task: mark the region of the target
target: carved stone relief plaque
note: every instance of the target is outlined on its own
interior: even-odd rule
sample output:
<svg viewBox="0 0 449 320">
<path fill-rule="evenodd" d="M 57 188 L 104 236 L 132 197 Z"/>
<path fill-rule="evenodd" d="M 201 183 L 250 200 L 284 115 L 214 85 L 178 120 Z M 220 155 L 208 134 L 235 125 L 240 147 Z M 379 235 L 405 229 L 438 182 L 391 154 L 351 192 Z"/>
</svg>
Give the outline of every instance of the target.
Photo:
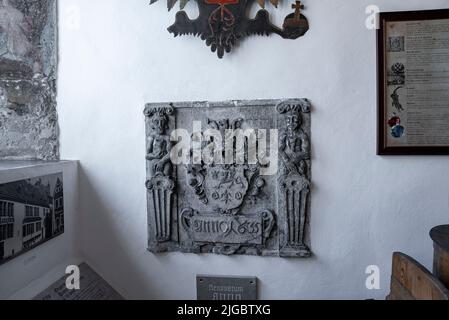
<svg viewBox="0 0 449 320">
<path fill-rule="evenodd" d="M 148 104 L 145 109 L 147 144 L 146 149 L 149 250 L 154 253 L 173 251 L 192 253 L 240 254 L 288 257 L 311 257 L 309 229 L 311 185 L 310 104 L 306 99 L 288 100 L 235 101 L 214 103 L 206 102 L 192 102 Z"/>
</svg>

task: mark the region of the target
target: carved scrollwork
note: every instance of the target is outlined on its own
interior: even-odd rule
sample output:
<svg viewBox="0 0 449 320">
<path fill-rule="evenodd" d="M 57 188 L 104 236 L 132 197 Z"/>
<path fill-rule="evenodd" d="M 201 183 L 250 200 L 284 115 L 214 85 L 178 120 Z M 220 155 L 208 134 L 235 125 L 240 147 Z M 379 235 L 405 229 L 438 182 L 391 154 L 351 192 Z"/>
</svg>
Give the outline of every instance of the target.
<svg viewBox="0 0 449 320">
<path fill-rule="evenodd" d="M 169 116 L 174 114 L 174 107 L 171 105 L 167 105 L 169 106 L 154 107 L 148 106 L 149 107 L 145 108 L 144 115 L 151 118 L 152 117 L 156 115 L 164 115 Z"/>
<path fill-rule="evenodd" d="M 276 223 L 275 218 L 272 212 L 268 210 L 265 211 L 261 213 L 263 224 L 263 233 L 264 241 L 266 241 L 270 236 L 274 228 Z"/>
<path fill-rule="evenodd" d="M 241 249 L 242 245 L 236 245 L 220 244 L 216 244 L 213 249 L 213 253 L 217 254 L 230 256 L 235 254 Z"/>
<path fill-rule="evenodd" d="M 306 100 L 301 101 L 295 100 L 285 100 L 287 101 L 283 101 L 276 106 L 277 111 L 281 114 L 292 113 L 292 112 L 297 113 L 310 113 L 311 111 L 311 107 L 310 103 Z"/>
<path fill-rule="evenodd" d="M 190 186 L 194 190 L 195 194 L 198 198 L 203 204 L 208 204 L 209 201 L 205 192 L 204 186 L 205 176 L 207 173 L 205 169 L 200 165 L 189 165 L 187 169 L 187 172 L 190 177 L 188 182 Z"/>
<path fill-rule="evenodd" d="M 169 178 L 161 176 L 156 176 L 151 179 L 146 181 L 146 185 L 147 189 L 151 191 L 156 190 L 163 190 L 172 191 L 175 189 L 175 185 L 174 181 Z"/>
</svg>

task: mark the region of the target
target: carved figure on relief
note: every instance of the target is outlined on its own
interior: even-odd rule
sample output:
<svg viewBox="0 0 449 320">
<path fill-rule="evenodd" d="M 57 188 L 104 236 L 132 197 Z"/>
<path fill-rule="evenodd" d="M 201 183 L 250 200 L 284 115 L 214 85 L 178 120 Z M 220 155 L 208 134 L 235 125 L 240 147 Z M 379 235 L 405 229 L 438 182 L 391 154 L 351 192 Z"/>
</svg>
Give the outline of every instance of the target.
<svg viewBox="0 0 449 320">
<path fill-rule="evenodd" d="M 306 133 L 301 129 L 302 123 L 301 113 L 297 110 L 293 110 L 286 118 L 287 130 L 281 135 L 280 142 L 280 155 L 283 165 L 284 174 L 295 173 L 305 177 L 307 176 L 307 165 L 306 160 L 310 160 L 310 142 Z"/>
<path fill-rule="evenodd" d="M 161 108 L 150 110 L 148 115 L 151 119 L 150 124 L 153 134 L 148 137 L 148 147 L 146 159 L 152 162 L 151 171 L 152 169 L 152 176 L 161 175 L 168 177 L 172 175 L 173 167 L 170 159 L 171 145 L 170 136 L 166 133 L 169 121 L 168 116 L 171 112 L 170 109 Z"/>
</svg>

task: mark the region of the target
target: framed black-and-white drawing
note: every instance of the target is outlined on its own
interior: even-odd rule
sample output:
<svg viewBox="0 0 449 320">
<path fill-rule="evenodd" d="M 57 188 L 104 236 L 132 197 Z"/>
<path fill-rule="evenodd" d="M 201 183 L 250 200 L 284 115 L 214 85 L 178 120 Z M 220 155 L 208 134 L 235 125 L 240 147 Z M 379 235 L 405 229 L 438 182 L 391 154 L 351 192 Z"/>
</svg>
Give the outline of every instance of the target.
<svg viewBox="0 0 449 320">
<path fill-rule="evenodd" d="M 440 10 L 397 12 L 380 13 L 377 44 L 378 48 L 378 155 L 449 155 L 449 10 Z"/>
<path fill-rule="evenodd" d="M 63 173 L 59 173 L 40 177 L 0 184 L 0 265 L 42 244 L 47 241 L 64 233 L 64 204 Z"/>
</svg>

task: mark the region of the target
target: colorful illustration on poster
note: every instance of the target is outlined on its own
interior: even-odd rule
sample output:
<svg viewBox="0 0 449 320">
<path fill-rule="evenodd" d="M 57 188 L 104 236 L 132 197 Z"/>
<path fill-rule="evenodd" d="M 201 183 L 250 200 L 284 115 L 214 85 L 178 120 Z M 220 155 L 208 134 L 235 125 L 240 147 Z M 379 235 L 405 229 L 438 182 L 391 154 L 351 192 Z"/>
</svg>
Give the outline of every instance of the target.
<svg viewBox="0 0 449 320">
<path fill-rule="evenodd" d="M 388 124 L 391 129 L 391 135 L 395 138 L 402 138 L 405 132 L 405 128 L 401 125 L 401 119 L 397 116 L 393 116 L 388 122 Z"/>
</svg>

